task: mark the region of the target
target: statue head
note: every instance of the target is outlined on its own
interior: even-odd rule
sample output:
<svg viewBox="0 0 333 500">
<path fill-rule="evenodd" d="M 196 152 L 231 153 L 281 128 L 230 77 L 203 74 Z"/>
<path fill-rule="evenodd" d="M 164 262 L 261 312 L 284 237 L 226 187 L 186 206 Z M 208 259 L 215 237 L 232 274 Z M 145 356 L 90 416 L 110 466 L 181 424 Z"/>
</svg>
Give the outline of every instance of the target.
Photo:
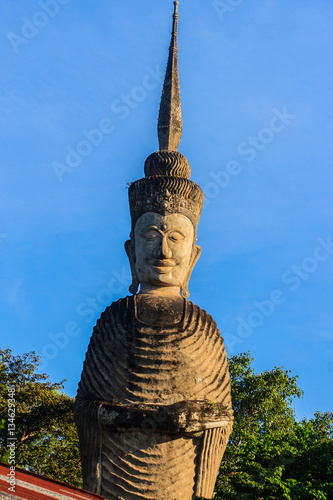
<svg viewBox="0 0 333 500">
<path fill-rule="evenodd" d="M 196 231 L 204 199 L 203 194 L 199 186 L 190 180 L 190 167 L 187 161 L 180 153 L 168 151 L 160 151 L 152 155 L 146 160 L 145 167 L 146 177 L 131 184 L 129 191 L 129 198 L 132 222 L 131 239 L 124 244 L 130 261 L 132 276 L 131 293 L 136 293 L 140 284 L 140 293 L 152 293 L 178 295 L 180 290 L 183 298 L 189 298 L 188 284 L 193 268 L 201 253 L 201 248 L 196 245 Z"/>
</svg>

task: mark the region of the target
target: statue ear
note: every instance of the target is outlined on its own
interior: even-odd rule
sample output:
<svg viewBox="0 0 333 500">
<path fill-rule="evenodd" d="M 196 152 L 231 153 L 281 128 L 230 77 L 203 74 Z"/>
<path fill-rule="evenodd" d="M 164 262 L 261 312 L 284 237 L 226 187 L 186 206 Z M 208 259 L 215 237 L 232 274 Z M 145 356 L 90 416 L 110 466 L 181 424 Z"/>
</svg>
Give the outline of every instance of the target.
<svg viewBox="0 0 333 500">
<path fill-rule="evenodd" d="M 125 243 L 125 250 L 129 260 L 131 270 L 132 278 L 132 282 L 129 288 L 130 293 L 134 294 L 133 295 L 137 293 L 139 285 L 139 280 L 136 272 L 135 263 L 135 256 L 134 243 L 132 239 L 131 240 L 127 240 Z"/>
<path fill-rule="evenodd" d="M 181 287 L 181 295 L 184 299 L 188 299 L 190 295 L 188 288 L 189 284 L 189 282 L 193 269 L 199 258 L 202 250 L 200 246 L 195 245 L 192 252 L 191 262 L 188 274 L 184 281 L 184 282 Z"/>
</svg>

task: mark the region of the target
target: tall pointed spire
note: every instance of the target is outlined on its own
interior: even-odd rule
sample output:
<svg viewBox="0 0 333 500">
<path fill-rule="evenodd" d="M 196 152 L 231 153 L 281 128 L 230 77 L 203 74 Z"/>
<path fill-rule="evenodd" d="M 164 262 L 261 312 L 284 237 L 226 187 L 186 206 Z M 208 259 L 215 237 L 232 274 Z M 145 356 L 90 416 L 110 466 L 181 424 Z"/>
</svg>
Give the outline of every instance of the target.
<svg viewBox="0 0 333 500">
<path fill-rule="evenodd" d="M 173 28 L 168 60 L 160 107 L 158 122 L 158 128 L 159 150 L 177 151 L 182 134 L 182 120 L 181 111 L 180 92 L 178 62 L 177 29 L 178 25 L 178 1 L 174 1 Z"/>
</svg>

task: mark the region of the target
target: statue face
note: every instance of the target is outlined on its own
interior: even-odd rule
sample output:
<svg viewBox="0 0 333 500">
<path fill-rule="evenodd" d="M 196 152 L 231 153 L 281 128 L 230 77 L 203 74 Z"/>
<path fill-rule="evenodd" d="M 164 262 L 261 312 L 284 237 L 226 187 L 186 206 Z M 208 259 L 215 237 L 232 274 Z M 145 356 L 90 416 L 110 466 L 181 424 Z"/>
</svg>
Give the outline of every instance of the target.
<svg viewBox="0 0 333 500">
<path fill-rule="evenodd" d="M 142 290 L 147 285 L 151 285 L 157 287 L 177 287 L 178 291 L 189 276 L 194 265 L 193 250 L 194 229 L 190 220 L 182 214 L 161 215 L 153 212 L 149 212 L 142 215 L 135 224 L 135 268 Z"/>
</svg>

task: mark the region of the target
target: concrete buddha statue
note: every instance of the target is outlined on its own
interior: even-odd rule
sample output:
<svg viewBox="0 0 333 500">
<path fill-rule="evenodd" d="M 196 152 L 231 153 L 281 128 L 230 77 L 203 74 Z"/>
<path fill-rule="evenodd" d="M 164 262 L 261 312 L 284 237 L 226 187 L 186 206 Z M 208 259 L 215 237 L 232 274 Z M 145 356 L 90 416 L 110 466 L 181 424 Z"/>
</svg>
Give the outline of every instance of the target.
<svg viewBox="0 0 333 500">
<path fill-rule="evenodd" d="M 125 245 L 132 272 L 131 295 L 112 304 L 103 312 L 94 329 L 87 353 L 76 399 L 75 414 L 80 440 L 84 485 L 88 490 L 103 495 L 110 500 L 192 500 L 197 496 L 211 499 L 220 463 L 232 428 L 232 414 L 228 366 L 223 341 L 215 322 L 210 315 L 189 301 L 188 285 L 191 273 L 202 251 L 196 244 L 198 223 L 203 204 L 204 196 L 199 186 L 190 180 L 191 171 L 188 162 L 177 150 L 182 131 L 177 58 L 177 2 L 175 2 L 173 33 L 159 117 L 159 129 L 160 150 L 147 158 L 145 165 L 145 177 L 132 183 L 129 189 L 129 200 L 132 223 L 130 239 Z"/>
</svg>

